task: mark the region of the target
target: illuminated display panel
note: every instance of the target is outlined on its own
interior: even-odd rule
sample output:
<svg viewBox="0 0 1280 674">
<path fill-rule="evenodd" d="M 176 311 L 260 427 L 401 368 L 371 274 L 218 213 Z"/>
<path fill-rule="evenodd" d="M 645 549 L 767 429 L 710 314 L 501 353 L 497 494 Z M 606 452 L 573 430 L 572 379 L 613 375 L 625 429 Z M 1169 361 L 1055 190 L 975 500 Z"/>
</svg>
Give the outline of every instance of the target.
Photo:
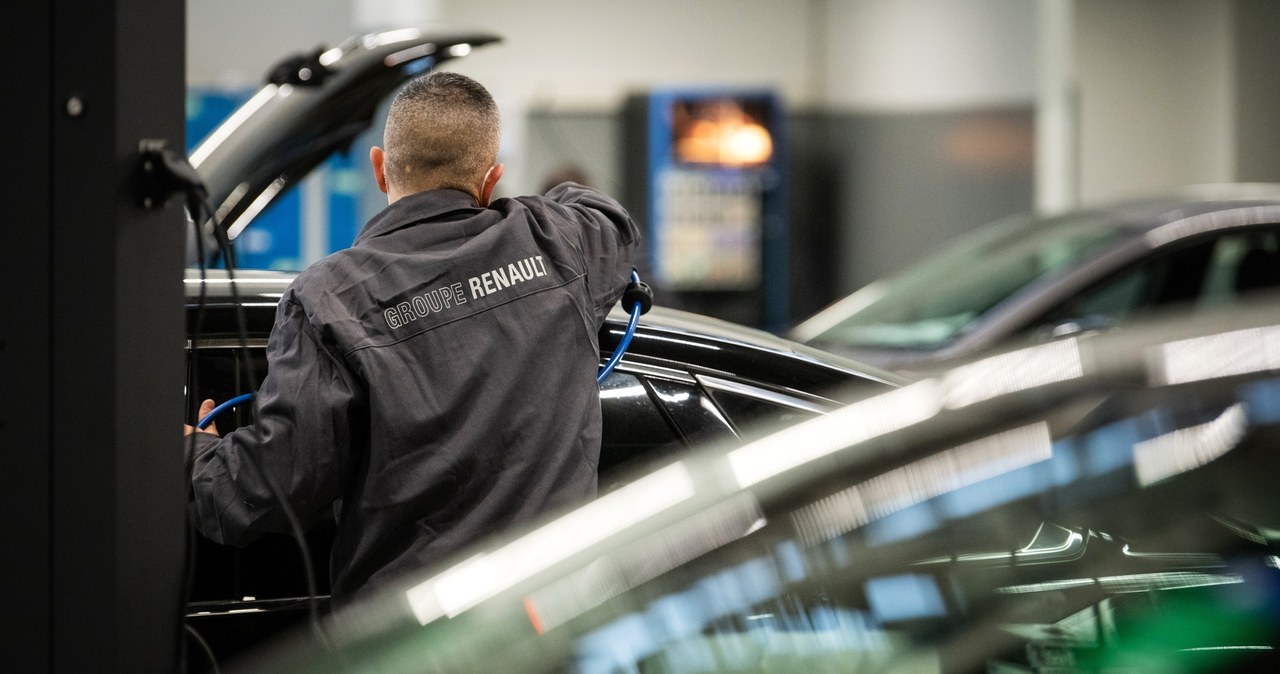
<svg viewBox="0 0 1280 674">
<path fill-rule="evenodd" d="M 771 95 L 750 92 L 720 93 L 684 92 L 659 98 L 655 118 L 662 121 L 653 131 L 660 140 L 654 145 L 653 196 L 655 271 L 659 281 L 671 289 L 697 291 L 756 291 L 763 285 L 763 239 L 766 193 L 772 183 L 777 153 L 774 132 L 775 102 Z"/>
</svg>

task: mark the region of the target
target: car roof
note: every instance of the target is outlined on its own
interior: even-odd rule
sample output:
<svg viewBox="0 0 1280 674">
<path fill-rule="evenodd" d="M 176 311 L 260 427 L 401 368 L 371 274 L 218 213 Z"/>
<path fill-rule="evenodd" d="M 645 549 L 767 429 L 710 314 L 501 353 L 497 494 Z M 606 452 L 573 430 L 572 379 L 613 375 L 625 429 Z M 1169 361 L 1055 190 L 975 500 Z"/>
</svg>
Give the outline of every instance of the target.
<svg viewBox="0 0 1280 674">
<path fill-rule="evenodd" d="M 1053 218 L 1059 215 L 1090 216 L 1103 220 L 1125 224 L 1141 230 L 1152 230 L 1173 222 L 1217 212 L 1260 206 L 1280 206 L 1280 184 L 1264 183 L 1226 183 L 1222 184 L 1193 185 L 1169 190 L 1168 193 L 1129 199 L 1053 214 L 1047 217 Z"/>
</svg>

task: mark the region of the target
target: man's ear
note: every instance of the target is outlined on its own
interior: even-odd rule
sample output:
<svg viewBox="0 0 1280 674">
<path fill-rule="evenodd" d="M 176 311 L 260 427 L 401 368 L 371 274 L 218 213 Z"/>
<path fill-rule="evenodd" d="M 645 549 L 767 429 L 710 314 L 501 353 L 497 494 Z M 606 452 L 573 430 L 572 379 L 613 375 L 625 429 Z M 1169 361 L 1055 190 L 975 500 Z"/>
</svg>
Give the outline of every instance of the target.
<svg viewBox="0 0 1280 674">
<path fill-rule="evenodd" d="M 487 207 L 491 200 L 493 189 L 502 176 L 503 170 L 503 164 L 497 163 L 489 168 L 484 177 L 481 189 L 479 204 L 482 207 Z"/>
<path fill-rule="evenodd" d="M 384 193 L 388 193 L 385 171 L 385 155 L 383 149 L 377 146 L 373 146 L 370 151 L 370 159 L 375 179 L 380 190 Z"/>
</svg>

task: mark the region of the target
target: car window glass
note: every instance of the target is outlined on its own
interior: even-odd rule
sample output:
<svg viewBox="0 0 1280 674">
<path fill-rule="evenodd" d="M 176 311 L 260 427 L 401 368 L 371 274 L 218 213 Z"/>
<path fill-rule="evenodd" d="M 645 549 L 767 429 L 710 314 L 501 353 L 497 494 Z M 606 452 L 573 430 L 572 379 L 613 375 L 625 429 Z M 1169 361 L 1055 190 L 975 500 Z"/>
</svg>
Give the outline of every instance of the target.
<svg viewBox="0 0 1280 674">
<path fill-rule="evenodd" d="M 692 383 L 655 377 L 643 379 L 664 413 L 670 419 L 685 444 L 692 446 L 704 443 L 722 442 L 738 442 L 729 418 L 701 387 Z"/>
<path fill-rule="evenodd" d="M 813 339 L 813 343 L 859 347 L 936 348 L 962 335 L 979 317 L 1024 288 L 1040 280 L 1060 274 L 1100 251 L 1114 247 L 1117 242 L 1129 235 L 1121 224 L 1079 217 L 1048 220 L 1025 218 L 993 223 L 948 245 L 942 252 L 881 283 L 873 284 L 859 293 L 866 298 L 863 306 Z"/>
<path fill-rule="evenodd" d="M 1222 237 L 1214 253 L 1214 257 L 1201 299 L 1201 304 L 1212 305 L 1227 303 L 1238 297 L 1261 291 L 1273 291 L 1280 288 L 1280 229 L 1272 227 Z"/>
<path fill-rule="evenodd" d="M 1210 266 L 1206 275 L 1200 302 L 1207 305 L 1218 304 L 1228 301 L 1236 295 L 1236 275 L 1241 263 L 1250 249 L 1250 243 L 1245 236 L 1229 236 L 1221 238 L 1214 250 Z"/>
<path fill-rule="evenodd" d="M 1138 310 L 1158 305 L 1165 286 L 1175 273 L 1183 284 L 1198 283 L 1203 276 L 1204 264 L 1197 262 L 1207 260 L 1212 244 L 1203 244 L 1173 255 L 1165 255 L 1147 260 L 1077 296 L 1050 314 L 1049 321 L 1054 322 L 1075 319 L 1123 320 Z"/>
<path fill-rule="evenodd" d="M 188 381 L 200 388 L 188 397 L 188 420 L 197 421 L 195 416 L 202 401 L 209 398 L 220 404 L 238 396 L 256 391 L 259 382 L 249 384 L 247 371 L 243 364 L 243 351 L 236 347 L 221 348 L 200 348 L 197 358 L 188 358 Z M 215 420 L 220 432 L 224 432 L 253 422 L 253 405 L 240 405 L 223 413 Z M 266 372 L 265 350 L 258 348 L 250 350 L 253 372 L 260 382 Z"/>
<path fill-rule="evenodd" d="M 1177 305 L 1203 308 L 1227 303 L 1244 293 L 1280 285 L 1280 251 L 1280 237 L 1275 230 L 1232 233 L 1157 254 L 1091 287 L 1053 310 L 1035 324 L 1042 330 L 1071 324 L 1083 328 L 1105 327 L 1144 311 Z M 1274 263 L 1275 267 L 1259 262 L 1259 256 Z M 1267 273 L 1275 277 L 1272 281 L 1265 278 Z"/>
<path fill-rule="evenodd" d="M 197 557 L 201 562 L 194 570 L 190 592 L 193 611 L 212 610 L 250 598 L 262 600 L 307 597 L 306 578 L 301 569 L 296 541 L 290 536 L 279 534 L 265 534 L 248 546 L 241 548 L 217 544 L 202 536 L 196 537 Z M 257 383 L 249 385 L 241 348 L 235 347 L 201 347 L 196 358 L 188 358 L 188 368 L 199 369 L 187 378 L 200 388 L 189 399 L 189 418 L 194 421 L 201 400 L 213 399 L 217 404 L 257 389 Z M 306 537 L 320 594 L 328 594 L 328 568 L 329 551 L 334 529 L 334 520 L 326 518 L 309 530 Z M 220 434 L 253 423 L 254 416 L 252 404 L 241 404 L 223 413 L 215 419 Z M 253 347 L 250 351 L 254 374 L 260 381 L 266 372 L 265 350 Z"/>
<path fill-rule="evenodd" d="M 635 469 L 638 462 L 655 460 L 682 446 L 678 435 L 671 424 L 658 408 L 649 390 L 637 375 L 615 371 L 601 384 L 602 440 L 599 467 L 601 489 L 606 490 L 625 474 Z"/>
</svg>

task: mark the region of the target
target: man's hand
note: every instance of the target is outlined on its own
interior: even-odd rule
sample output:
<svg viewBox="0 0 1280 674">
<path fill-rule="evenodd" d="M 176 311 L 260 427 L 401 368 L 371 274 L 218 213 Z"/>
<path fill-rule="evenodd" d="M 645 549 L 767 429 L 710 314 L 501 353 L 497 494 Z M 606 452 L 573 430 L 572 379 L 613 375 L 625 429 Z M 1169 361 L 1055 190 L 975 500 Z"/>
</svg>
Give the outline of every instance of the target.
<svg viewBox="0 0 1280 674">
<path fill-rule="evenodd" d="M 216 423 L 212 422 L 205 428 L 201 429 L 190 425 L 184 424 L 184 436 L 189 435 L 195 432 L 207 433 L 215 436 L 219 435 L 216 427 Z M 212 399 L 207 399 L 202 402 L 197 415 L 197 419 L 202 419 L 214 410 L 216 406 Z"/>
</svg>

